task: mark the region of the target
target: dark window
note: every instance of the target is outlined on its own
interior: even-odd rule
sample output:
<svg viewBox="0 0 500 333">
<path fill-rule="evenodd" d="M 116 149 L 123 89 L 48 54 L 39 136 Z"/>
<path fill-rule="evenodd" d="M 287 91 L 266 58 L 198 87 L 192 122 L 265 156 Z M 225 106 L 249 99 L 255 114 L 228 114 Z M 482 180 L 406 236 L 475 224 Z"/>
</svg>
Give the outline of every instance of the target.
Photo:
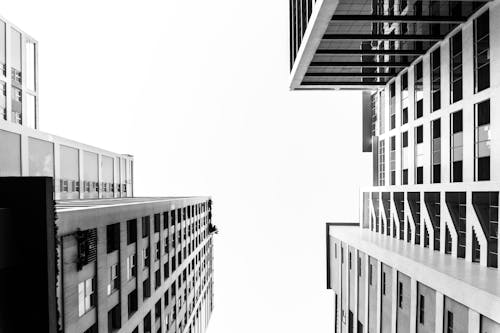
<svg viewBox="0 0 500 333">
<path fill-rule="evenodd" d="M 120 225 L 119 223 L 115 223 L 107 226 L 107 234 L 106 232 L 107 240 L 107 253 L 110 253 L 119 249 L 120 239 Z"/>
<path fill-rule="evenodd" d="M 160 269 L 159 269 L 155 271 L 155 289 L 158 289 L 160 287 L 161 283 L 161 274 Z"/>
<path fill-rule="evenodd" d="M 149 313 L 144 317 L 143 321 L 144 331 L 144 333 L 151 333 L 151 313 Z"/>
<path fill-rule="evenodd" d="M 154 231 L 155 233 L 159 233 L 160 229 L 160 214 L 155 214 L 154 217 Z"/>
<path fill-rule="evenodd" d="M 474 58 L 475 92 L 479 92 L 490 87 L 490 56 L 489 33 L 489 11 L 486 11 L 474 21 Z"/>
<path fill-rule="evenodd" d="M 128 311 L 129 319 L 138 309 L 138 303 L 137 294 L 137 290 L 134 290 L 128 294 Z"/>
<path fill-rule="evenodd" d="M 349 270 L 353 269 L 352 268 L 352 256 L 350 251 L 349 253 Z"/>
<path fill-rule="evenodd" d="M 408 147 L 408 133 L 407 131 L 402 133 L 402 147 L 404 148 Z"/>
<path fill-rule="evenodd" d="M 358 276 L 361 277 L 362 275 L 362 268 L 361 263 L 361 259 L 358 255 L 357 266 L 358 264 Z"/>
<path fill-rule="evenodd" d="M 146 217 L 142 217 L 142 237 L 144 238 L 149 236 L 150 234 L 150 217 L 148 216 L 144 216 Z"/>
<path fill-rule="evenodd" d="M 120 304 L 119 304 L 115 306 L 109 311 L 108 312 L 108 332 L 112 332 L 121 328 L 121 315 Z"/>
<path fill-rule="evenodd" d="M 451 173 L 450 177 L 452 182 L 463 182 L 463 118 L 463 114 L 462 110 L 460 110 L 451 114 L 450 127 L 451 125 L 450 150 L 451 167 L 450 171 Z"/>
<path fill-rule="evenodd" d="M 382 275 L 382 294 L 385 295 L 386 295 L 386 272 L 383 272 Z"/>
<path fill-rule="evenodd" d="M 416 179 L 416 183 L 419 184 L 423 184 L 423 168 L 424 167 L 421 166 L 417 167 L 416 172 L 417 170 Z"/>
<path fill-rule="evenodd" d="M 449 333 L 453 333 L 453 312 L 449 311 L 447 311 L 447 325 L 446 332 Z"/>
<path fill-rule="evenodd" d="M 415 80 L 414 84 L 415 104 L 415 119 L 417 119 L 423 116 L 423 97 L 424 99 L 423 90 L 423 69 L 422 60 L 415 65 L 414 70 L 415 71 L 414 76 Z"/>
<path fill-rule="evenodd" d="M 419 300 L 419 322 L 420 324 L 424 324 L 425 314 L 425 299 L 424 295 L 420 295 Z"/>
<path fill-rule="evenodd" d="M 438 48 L 431 53 L 431 93 L 432 111 L 440 110 L 441 106 L 441 100 L 440 102 L 441 94 L 440 95 L 441 88 L 441 82 L 440 77 L 441 73 L 440 66 L 440 48 Z"/>
<path fill-rule="evenodd" d="M 143 301 L 151 296 L 151 286 L 150 279 L 148 278 L 143 281 Z"/>
<path fill-rule="evenodd" d="M 462 32 L 460 31 L 450 38 L 450 68 L 451 66 L 450 75 L 450 103 L 454 103 L 458 101 L 462 100 L 463 94 L 463 83 L 462 46 Z"/>
<path fill-rule="evenodd" d="M 416 128 L 416 143 L 418 144 L 423 143 L 423 126 L 421 125 Z"/>
<path fill-rule="evenodd" d="M 127 221 L 127 243 L 128 245 L 133 243 L 136 242 L 137 238 L 137 220 L 133 219 L 135 220 L 131 220 Z"/>
<path fill-rule="evenodd" d="M 403 308 L 403 283 L 401 282 L 399 282 L 398 287 L 398 304 L 399 308 Z"/>
<path fill-rule="evenodd" d="M 155 305 L 155 319 L 157 319 L 161 317 L 161 300 L 159 300 Z"/>
</svg>

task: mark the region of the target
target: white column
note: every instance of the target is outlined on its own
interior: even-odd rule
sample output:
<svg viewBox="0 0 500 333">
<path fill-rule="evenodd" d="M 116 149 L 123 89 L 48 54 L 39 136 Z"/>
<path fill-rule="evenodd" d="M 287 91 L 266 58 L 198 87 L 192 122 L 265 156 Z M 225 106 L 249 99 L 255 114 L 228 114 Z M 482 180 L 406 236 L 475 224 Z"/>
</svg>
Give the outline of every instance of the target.
<svg viewBox="0 0 500 333">
<path fill-rule="evenodd" d="M 443 314 L 444 304 L 444 295 L 436 290 L 435 294 L 436 298 L 435 311 L 435 333 L 440 333 L 444 332 Z"/>
<path fill-rule="evenodd" d="M 391 314 L 392 312 L 391 319 L 391 332 L 396 333 L 397 333 L 397 306 L 398 288 L 397 284 L 398 280 L 398 272 L 396 268 L 392 267 L 392 284 L 391 288 L 392 292 L 392 301 Z"/>
<path fill-rule="evenodd" d="M 468 318 L 468 333 L 479 333 L 480 331 L 480 314 L 477 312 L 471 309 L 469 309 L 468 312 L 469 313 Z"/>
<path fill-rule="evenodd" d="M 417 280 L 413 278 L 411 278 L 410 283 L 410 333 L 416 333 L 417 317 L 417 301 L 418 295 Z"/>
<path fill-rule="evenodd" d="M 377 315 L 376 322 L 376 327 L 377 331 L 375 332 L 381 332 L 381 300 L 382 302 L 381 293 L 381 286 L 382 270 L 382 266 L 381 262 L 377 259 L 377 284 L 376 311 Z"/>
</svg>

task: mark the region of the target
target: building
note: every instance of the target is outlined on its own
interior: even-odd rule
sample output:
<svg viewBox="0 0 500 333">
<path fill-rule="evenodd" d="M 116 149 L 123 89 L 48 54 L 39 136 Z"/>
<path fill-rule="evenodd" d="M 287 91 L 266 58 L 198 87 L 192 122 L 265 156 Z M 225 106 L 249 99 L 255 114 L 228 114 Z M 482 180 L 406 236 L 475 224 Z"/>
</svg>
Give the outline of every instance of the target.
<svg viewBox="0 0 500 333">
<path fill-rule="evenodd" d="M 60 323 L 63 332 L 83 332 L 87 333 L 108 332 L 159 332 L 180 332 L 199 333 L 204 332 L 213 308 L 213 286 L 212 263 L 213 250 L 212 235 L 214 231 L 211 222 L 211 199 L 207 197 L 192 197 L 188 198 L 134 198 L 91 200 L 61 201 L 57 203 L 58 249 L 62 282 L 58 284 L 57 294 L 63 319 Z"/>
<path fill-rule="evenodd" d="M 500 99 L 500 1 L 290 0 L 290 45 L 291 89 L 353 89 L 362 91 L 363 107 L 363 151 L 373 153 L 373 186 L 360 189 L 359 221 L 355 223 L 327 223 L 327 286 L 333 293 L 335 332 L 500 332 L 500 298 L 498 262 L 498 213 L 500 182 L 500 140 L 500 120 L 494 111 Z"/>
<path fill-rule="evenodd" d="M 38 45 L 37 41 L 4 19 L 0 17 L 0 93 L 0 136 L 0 176 L 46 176 L 54 178 L 56 199 L 116 198 L 133 196 L 133 159 L 131 155 L 118 154 L 39 131 L 38 84 Z"/>
<path fill-rule="evenodd" d="M 4 88 L 0 102 L 0 224 L 0 318 L 0 331 L 34 331 L 84 333 L 110 332 L 129 333 L 204 333 L 213 309 L 213 234 L 218 231 L 212 223 L 212 201 L 210 197 L 174 197 L 164 198 L 134 197 L 133 159 L 131 155 L 119 154 L 41 132 L 39 128 L 37 41 L 0 17 L 0 87 Z M 26 322 L 24 310 L 28 303 L 48 311 L 39 311 Z M 24 236 L 26 228 L 33 232 Z"/>
</svg>

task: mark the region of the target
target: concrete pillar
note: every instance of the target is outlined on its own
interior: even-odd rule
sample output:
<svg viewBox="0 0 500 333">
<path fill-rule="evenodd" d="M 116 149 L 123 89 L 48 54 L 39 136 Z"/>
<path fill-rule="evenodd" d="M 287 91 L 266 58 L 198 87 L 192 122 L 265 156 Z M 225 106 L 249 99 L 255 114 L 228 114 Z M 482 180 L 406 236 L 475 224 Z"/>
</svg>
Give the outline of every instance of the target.
<svg viewBox="0 0 500 333">
<path fill-rule="evenodd" d="M 480 332 L 481 320 L 481 315 L 477 312 L 471 309 L 468 309 L 469 316 L 468 317 L 468 333 L 478 333 Z"/>
<path fill-rule="evenodd" d="M 416 331 L 417 319 L 417 307 L 418 291 L 417 280 L 413 278 L 411 278 L 410 283 L 410 315 L 410 333 L 415 333 Z"/>
<path fill-rule="evenodd" d="M 107 257 L 106 234 L 107 230 L 106 227 L 97 227 L 97 271 L 96 275 L 97 289 L 97 324 L 99 332 L 103 332 L 107 331 L 107 309 L 107 283 L 108 278 Z"/>
<path fill-rule="evenodd" d="M 444 295 L 436 290 L 435 294 L 436 298 L 435 320 L 435 333 L 440 333 L 444 332 L 443 322 L 444 318 L 443 319 L 444 303 Z"/>
<path fill-rule="evenodd" d="M 398 285 L 398 272 L 396 268 L 392 267 L 392 278 L 391 289 L 392 295 L 391 293 L 392 298 L 391 319 L 391 332 L 396 333 L 397 333 L 397 307 L 398 289 L 397 291 Z"/>
<path fill-rule="evenodd" d="M 382 287 L 381 283 L 382 277 L 382 264 L 381 262 L 377 260 L 377 297 L 376 301 L 377 317 L 376 325 L 377 329 L 377 333 L 381 332 L 381 319 L 382 305 Z"/>
</svg>

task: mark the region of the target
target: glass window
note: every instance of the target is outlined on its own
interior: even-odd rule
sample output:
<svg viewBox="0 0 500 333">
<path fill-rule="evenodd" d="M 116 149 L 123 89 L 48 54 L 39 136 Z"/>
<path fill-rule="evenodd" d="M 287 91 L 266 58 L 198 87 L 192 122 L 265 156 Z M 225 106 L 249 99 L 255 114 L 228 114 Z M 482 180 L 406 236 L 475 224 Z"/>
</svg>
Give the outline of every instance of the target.
<svg viewBox="0 0 500 333">
<path fill-rule="evenodd" d="M 462 100 L 463 94 L 463 85 L 462 78 L 463 74 L 462 69 L 462 32 L 460 31 L 450 38 L 450 99 L 450 103 L 454 103 L 458 101 Z"/>
<path fill-rule="evenodd" d="M 95 306 L 95 278 L 91 278 L 79 283 L 78 286 L 79 311 L 79 316 L 83 315 Z"/>
<path fill-rule="evenodd" d="M 119 283 L 118 272 L 119 272 L 118 268 L 118 264 L 114 264 L 109 267 L 109 282 L 107 288 L 107 294 L 109 295 L 115 291 L 119 289 Z"/>
<path fill-rule="evenodd" d="M 46 141 L 33 138 L 30 137 L 28 142 L 29 160 L 29 176 L 45 176 L 54 177 L 54 147 L 53 143 Z"/>
<path fill-rule="evenodd" d="M 460 110 L 451 114 L 450 123 L 450 129 L 451 127 L 450 136 L 450 163 L 451 167 L 450 169 L 451 173 L 450 176 L 451 182 L 463 182 L 463 114 L 462 110 Z"/>
<path fill-rule="evenodd" d="M 474 21 L 474 64 L 475 92 L 479 92 L 490 87 L 490 56 L 489 33 L 489 11 L 486 11 Z"/>
<path fill-rule="evenodd" d="M 137 273 L 136 267 L 137 263 L 136 260 L 136 256 L 137 255 L 133 254 L 129 256 L 128 255 L 126 263 L 127 265 L 127 280 L 129 280 L 136 276 L 136 271 Z"/>
<path fill-rule="evenodd" d="M 490 142 L 491 138 L 490 127 L 490 104 L 489 100 L 484 101 L 475 105 L 475 144 L 474 148 L 475 154 L 475 181 L 490 180 L 490 157 L 491 153 Z"/>
<path fill-rule="evenodd" d="M 419 61 L 414 67 L 414 82 L 415 104 L 415 119 L 417 119 L 423 116 L 423 101 L 424 97 L 423 92 L 423 66 L 422 61 Z"/>
<path fill-rule="evenodd" d="M 402 143 L 401 163 L 402 175 L 402 179 L 401 181 L 403 185 L 407 185 L 408 183 L 408 133 L 407 131 L 402 133 L 402 139 L 401 137 Z"/>
<path fill-rule="evenodd" d="M 6 26 L 5 22 L 1 21 L 0 22 L 0 73 L 5 76 L 6 74 Z"/>
<path fill-rule="evenodd" d="M 36 97 L 30 94 L 26 94 L 26 100 L 27 122 L 27 126 L 31 128 L 36 129 Z"/>
<path fill-rule="evenodd" d="M 22 125 L 22 90 L 13 86 L 11 88 L 11 121 L 17 124 L 18 124 Z"/>
<path fill-rule="evenodd" d="M 440 75 L 441 77 L 440 62 L 440 48 L 438 48 L 432 52 L 430 57 L 431 61 L 431 93 L 432 111 L 440 110 L 441 106 L 441 96 L 440 92 L 441 88 L 440 83 L 441 85 Z"/>
<path fill-rule="evenodd" d="M 11 29 L 11 48 L 10 52 L 11 56 L 11 78 L 13 83 L 20 84 L 22 83 L 21 60 L 21 52 L 22 48 L 21 39 L 21 33 L 14 29 Z"/>
<path fill-rule="evenodd" d="M 435 119 L 437 120 L 432 121 L 432 157 L 431 155 L 432 161 L 432 183 L 441 183 L 441 124 L 440 119 Z"/>
<path fill-rule="evenodd" d="M 396 183 L 395 177 L 396 175 L 396 171 L 395 167 L 396 163 L 396 140 L 395 142 L 396 137 L 392 136 L 390 139 L 390 181 L 391 185 L 395 185 Z"/>
<path fill-rule="evenodd" d="M 36 89 L 36 47 L 34 42 L 28 40 L 26 43 L 26 68 L 27 88 L 31 90 L 31 91 L 35 91 Z"/>
<path fill-rule="evenodd" d="M 0 176 L 21 176 L 21 136 L 18 134 L 2 130 L 0 130 Z"/>
<path fill-rule="evenodd" d="M 384 187 L 385 183 L 385 142 L 386 141 L 382 140 L 379 143 L 379 160 L 378 158 L 379 164 L 379 185 Z"/>
<path fill-rule="evenodd" d="M 407 123 L 408 121 L 408 72 L 406 72 L 402 74 L 401 79 L 401 123 L 402 125 Z"/>
<path fill-rule="evenodd" d="M 6 83 L 2 81 L 0 81 L 0 116 L 3 120 L 7 120 L 7 110 L 6 106 L 7 100 L 6 95 L 7 97 L 6 90 Z"/>
<path fill-rule="evenodd" d="M 395 82 L 392 82 L 390 86 L 390 101 L 389 99 L 390 107 L 390 128 L 391 130 L 395 128 L 396 124 L 396 111 L 395 107 L 396 101 L 396 96 Z"/>
<path fill-rule="evenodd" d="M 423 172 L 424 158 L 423 135 L 423 127 L 422 125 L 415 128 L 415 184 L 423 184 Z"/>
</svg>

